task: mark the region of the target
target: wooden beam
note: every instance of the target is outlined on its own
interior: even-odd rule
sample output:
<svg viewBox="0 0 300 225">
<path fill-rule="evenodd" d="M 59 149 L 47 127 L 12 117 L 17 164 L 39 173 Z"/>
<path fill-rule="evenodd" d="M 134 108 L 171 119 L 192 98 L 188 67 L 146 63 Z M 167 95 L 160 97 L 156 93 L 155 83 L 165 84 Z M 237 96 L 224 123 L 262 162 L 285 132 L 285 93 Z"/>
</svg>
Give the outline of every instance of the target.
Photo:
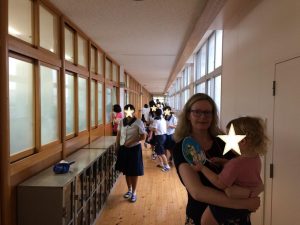
<svg viewBox="0 0 300 225">
<path fill-rule="evenodd" d="M 0 213 L 0 224 L 11 224 L 11 212 L 10 201 L 11 197 L 9 165 L 10 157 L 9 147 L 10 143 L 9 134 L 9 86 L 8 67 L 8 0 L 1 0 L 0 3 L 0 105 L 1 103 L 0 112 L 0 135 L 1 139 L 0 144 L 0 186 Z"/>
</svg>

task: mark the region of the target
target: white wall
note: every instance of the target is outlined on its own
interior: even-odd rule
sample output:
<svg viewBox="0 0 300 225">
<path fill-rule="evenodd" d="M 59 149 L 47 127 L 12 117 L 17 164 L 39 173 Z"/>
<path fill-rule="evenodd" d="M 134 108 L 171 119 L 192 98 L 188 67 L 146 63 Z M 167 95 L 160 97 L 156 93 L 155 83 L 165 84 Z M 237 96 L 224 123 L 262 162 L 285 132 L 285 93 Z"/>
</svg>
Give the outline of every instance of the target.
<svg viewBox="0 0 300 225">
<path fill-rule="evenodd" d="M 265 0 L 261 1 L 253 0 L 242 0 L 244 1 L 229 0 L 223 11 L 219 14 L 222 19 L 224 32 L 223 51 L 222 90 L 221 124 L 223 128 L 230 119 L 243 115 L 251 115 L 260 116 L 266 120 L 268 134 L 272 142 L 273 120 L 273 109 L 272 82 L 274 78 L 275 67 L 275 63 L 300 55 L 300 0 Z M 253 225 L 270 224 L 270 188 L 271 180 L 267 175 L 265 182 L 266 186 L 265 197 L 265 217 L 263 223 L 263 207 L 253 216 Z M 269 173 L 268 168 L 271 161 L 272 151 L 271 144 L 266 159 L 266 174 Z M 238 6 L 234 5 L 234 1 Z M 232 11 L 234 7 L 236 11 Z"/>
</svg>

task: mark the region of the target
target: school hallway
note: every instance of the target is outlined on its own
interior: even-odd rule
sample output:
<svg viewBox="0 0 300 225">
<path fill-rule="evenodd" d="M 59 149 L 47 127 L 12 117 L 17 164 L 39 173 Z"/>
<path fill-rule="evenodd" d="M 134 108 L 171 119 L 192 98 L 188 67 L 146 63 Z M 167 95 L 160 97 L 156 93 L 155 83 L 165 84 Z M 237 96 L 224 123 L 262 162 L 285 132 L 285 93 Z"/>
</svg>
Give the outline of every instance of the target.
<svg viewBox="0 0 300 225">
<path fill-rule="evenodd" d="M 99 216 L 95 224 L 98 225 L 165 225 L 169 224 L 176 225 L 180 225 L 184 224 L 185 216 L 185 210 L 187 199 L 187 195 L 184 187 L 181 183 L 177 175 L 174 165 L 169 172 L 162 172 L 160 168 L 156 167 L 156 163 L 151 158 L 151 149 L 143 147 L 144 170 L 144 176 L 140 177 L 138 181 L 137 192 L 137 201 L 133 204 L 123 197 L 123 195 L 127 190 L 125 179 L 124 175 L 120 175 L 108 198 L 106 203 Z"/>
</svg>

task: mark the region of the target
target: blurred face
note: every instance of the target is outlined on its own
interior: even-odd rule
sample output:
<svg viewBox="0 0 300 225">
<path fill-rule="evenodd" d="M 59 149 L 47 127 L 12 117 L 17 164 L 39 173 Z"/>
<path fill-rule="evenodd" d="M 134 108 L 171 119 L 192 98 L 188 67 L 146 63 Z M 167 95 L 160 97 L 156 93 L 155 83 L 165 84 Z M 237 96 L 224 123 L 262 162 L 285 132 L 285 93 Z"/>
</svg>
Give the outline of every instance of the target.
<svg viewBox="0 0 300 225">
<path fill-rule="evenodd" d="M 192 106 L 190 111 L 188 115 L 188 117 L 191 122 L 191 123 L 193 130 L 199 130 L 197 131 L 204 130 L 208 130 L 211 125 L 211 124 L 213 117 L 213 108 L 211 104 L 206 100 L 201 100 L 196 102 L 192 105 Z"/>
</svg>

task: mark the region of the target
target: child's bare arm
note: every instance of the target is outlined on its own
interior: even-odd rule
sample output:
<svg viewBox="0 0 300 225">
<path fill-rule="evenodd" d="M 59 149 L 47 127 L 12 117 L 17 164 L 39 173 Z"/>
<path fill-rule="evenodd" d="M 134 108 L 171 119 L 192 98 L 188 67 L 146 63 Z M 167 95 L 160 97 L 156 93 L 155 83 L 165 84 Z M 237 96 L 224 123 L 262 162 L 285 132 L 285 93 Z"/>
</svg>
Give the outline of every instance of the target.
<svg viewBox="0 0 300 225">
<path fill-rule="evenodd" d="M 200 163 L 196 163 L 196 164 L 191 166 L 197 171 L 201 171 L 208 180 L 216 187 L 223 190 L 226 188 L 225 184 L 219 179 L 218 175 L 205 166 Z"/>
<path fill-rule="evenodd" d="M 224 159 L 226 158 L 213 157 L 209 159 L 211 160 L 210 161 L 214 163 L 215 164 L 222 166 L 223 166 L 230 160 Z"/>
</svg>

